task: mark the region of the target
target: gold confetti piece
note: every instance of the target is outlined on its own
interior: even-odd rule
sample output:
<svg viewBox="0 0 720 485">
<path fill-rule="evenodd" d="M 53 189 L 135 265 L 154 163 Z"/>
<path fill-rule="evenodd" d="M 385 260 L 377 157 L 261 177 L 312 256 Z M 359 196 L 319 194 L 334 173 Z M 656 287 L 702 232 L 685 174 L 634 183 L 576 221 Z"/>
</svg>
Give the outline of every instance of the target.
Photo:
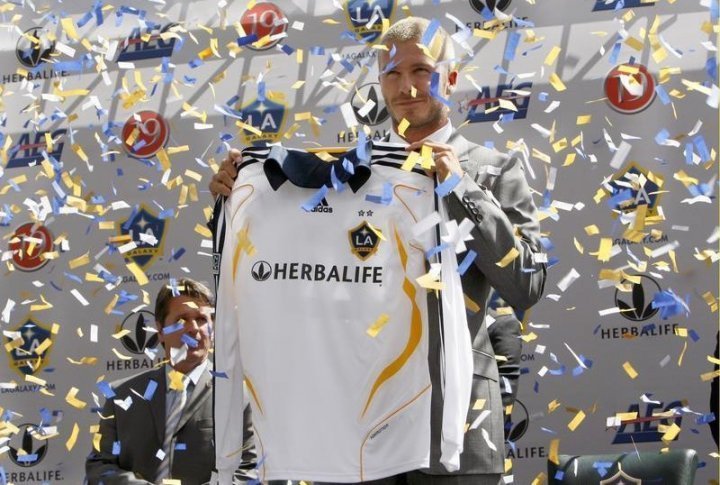
<svg viewBox="0 0 720 485">
<path fill-rule="evenodd" d="M 70 39 L 75 40 L 79 40 L 79 36 L 76 29 L 74 21 L 71 17 L 66 17 L 61 19 L 61 24 L 63 31 L 67 34 Z"/>
<path fill-rule="evenodd" d="M 706 373 L 701 374 L 701 379 L 703 382 L 707 382 L 715 378 L 720 377 L 720 370 L 715 370 L 717 371 L 713 371 Z"/>
<path fill-rule="evenodd" d="M 164 171 L 169 170 L 171 167 L 171 162 L 169 158 L 168 154 L 164 148 L 161 148 L 156 154 L 157 157 Z"/>
<path fill-rule="evenodd" d="M 626 44 L 630 47 L 638 51 L 642 51 L 644 47 L 644 43 L 635 37 L 629 36 L 625 41 Z"/>
<path fill-rule="evenodd" d="M 565 138 L 561 138 L 563 139 L 559 140 L 552 145 L 555 152 L 556 153 L 565 149 L 568 145 L 567 139 Z"/>
<path fill-rule="evenodd" d="M 77 409 L 84 409 L 88 404 L 75 397 L 79 391 L 79 389 L 73 386 L 68 392 L 65 398 L 66 402 Z"/>
<path fill-rule="evenodd" d="M 132 357 L 124 355 L 125 354 L 120 353 L 117 349 L 113 347 L 112 350 L 113 352 L 119 359 L 124 360 L 131 360 L 132 358 Z"/>
<path fill-rule="evenodd" d="M 516 259 L 520 253 L 514 246 L 500 261 L 495 264 L 503 269 Z"/>
<path fill-rule="evenodd" d="M 582 423 L 586 416 L 584 412 L 581 409 L 568 424 L 568 428 L 572 431 L 575 431 L 580 424 Z"/>
<path fill-rule="evenodd" d="M 485 407 L 486 401 L 486 399 L 477 399 L 473 405 L 473 410 L 481 410 Z"/>
<path fill-rule="evenodd" d="M 557 75 L 556 73 L 552 73 L 550 76 L 550 82 L 553 87 L 556 91 L 561 92 L 567 89 L 565 85 L 562 81 Z"/>
<path fill-rule="evenodd" d="M 388 323 L 389 319 L 389 315 L 382 313 L 377 319 L 367 330 L 366 333 L 373 338 L 377 336 L 384 326 Z"/>
<path fill-rule="evenodd" d="M 67 450 L 70 451 L 73 449 L 76 443 L 79 433 L 80 428 L 79 427 L 77 423 L 74 423 L 72 432 L 65 444 Z"/>
<path fill-rule="evenodd" d="M 410 123 L 407 119 L 403 118 L 399 124 L 398 127 L 398 133 L 399 135 L 404 137 L 405 132 L 410 125 Z"/>
<path fill-rule="evenodd" d="M 162 485 L 182 485 L 182 483 L 180 479 L 172 479 L 164 478 L 162 481 Z"/>
<path fill-rule="evenodd" d="M 580 242 L 574 237 L 573 239 L 575 247 L 580 254 L 584 254 L 584 248 Z"/>
<path fill-rule="evenodd" d="M 119 295 L 115 294 L 109 304 L 105 307 L 104 312 L 109 315 L 111 313 L 119 299 Z"/>
<path fill-rule="evenodd" d="M 466 309 L 473 313 L 478 313 L 481 309 L 481 308 L 475 301 L 471 299 L 468 295 L 464 294 L 463 296 L 464 298 L 464 302 Z"/>
<path fill-rule="evenodd" d="M 181 145 L 183 146 L 168 147 L 167 150 L 167 154 L 170 155 L 174 155 L 178 153 L 187 152 L 190 150 L 188 145 Z"/>
<path fill-rule="evenodd" d="M 668 427 L 666 431 L 662 437 L 662 441 L 667 445 L 677 437 L 681 430 L 681 429 L 674 421 L 673 424 Z"/>
<path fill-rule="evenodd" d="M 552 413 L 553 412 L 561 406 L 560 402 L 556 400 L 554 400 L 550 402 L 547 407 L 548 409 L 548 413 Z"/>
<path fill-rule="evenodd" d="M 143 270 L 134 262 L 126 263 L 126 266 L 136 279 L 138 284 L 141 286 L 143 286 L 149 282 L 149 281 Z"/>
<path fill-rule="evenodd" d="M 476 37 L 485 39 L 489 40 L 493 40 L 496 37 L 497 33 L 496 31 L 475 28 L 474 30 L 473 28 L 473 36 Z"/>
<path fill-rule="evenodd" d="M 434 290 L 444 290 L 444 284 L 438 280 L 436 276 L 429 272 L 415 279 L 418 285 L 425 289 Z"/>
<path fill-rule="evenodd" d="M 198 223 L 197 223 L 194 229 L 196 233 L 197 233 L 204 237 L 208 238 L 212 238 L 212 232 L 205 226 Z"/>
<path fill-rule="evenodd" d="M 122 329 L 122 330 L 114 334 L 112 334 L 112 337 L 116 339 L 120 339 L 125 336 L 130 334 L 132 332 L 128 329 Z"/>
<path fill-rule="evenodd" d="M 40 298 L 43 303 L 42 305 L 36 304 L 31 305 L 30 309 L 32 312 L 37 311 L 41 311 L 53 308 L 53 305 L 45 300 L 44 295 L 40 294 Z"/>
<path fill-rule="evenodd" d="M 401 166 L 401 170 L 410 171 L 414 168 L 416 164 L 420 163 L 421 159 L 421 155 L 417 152 L 413 151 L 414 152 L 410 152 L 408 156 Z"/>
<path fill-rule="evenodd" d="M 631 379 L 635 379 L 638 375 L 638 374 L 632 365 L 629 361 L 627 361 L 623 364 L 623 368 L 628 375 Z"/>
<path fill-rule="evenodd" d="M 529 334 L 523 335 L 521 337 L 522 340 L 527 343 L 531 342 L 537 339 L 538 337 L 536 333 L 534 332 L 530 332 Z"/>
<path fill-rule="evenodd" d="M 69 262 L 69 268 L 72 269 L 88 264 L 90 261 L 89 252 L 86 252 L 85 254 L 79 257 L 74 259 Z"/>
<path fill-rule="evenodd" d="M 336 20 L 331 18 L 329 18 L 327 19 L 322 20 L 323 25 L 324 24 L 333 25 L 338 25 L 341 23 Z"/>
<path fill-rule="evenodd" d="M 36 355 L 41 355 L 51 346 L 53 342 L 50 338 L 45 338 L 47 339 L 43 340 L 41 344 L 36 347 L 35 351 L 34 351 Z"/>
<path fill-rule="evenodd" d="M 99 360 L 95 357 L 83 357 L 79 360 L 77 361 L 67 357 L 67 359 L 71 364 L 78 365 L 95 365 L 98 361 Z"/>
<path fill-rule="evenodd" d="M 546 483 L 546 475 L 544 472 L 540 472 L 533 480 L 530 485 L 542 485 Z"/>
<path fill-rule="evenodd" d="M 557 465 L 559 465 L 559 445 L 560 439 L 553 439 L 550 443 L 550 448 L 548 456 L 548 460 Z"/>
<path fill-rule="evenodd" d="M 548 54 L 545 59 L 544 62 L 545 65 L 549 66 L 553 64 L 557 58 L 562 49 L 558 46 L 554 46 Z"/>
<path fill-rule="evenodd" d="M 36 384 L 40 386 L 46 386 L 46 381 L 38 377 L 30 375 L 25 375 L 25 381 L 30 382 L 34 384 Z"/>
<path fill-rule="evenodd" d="M 567 154 L 566 158 L 563 164 L 563 167 L 572 165 L 574 162 L 576 158 L 576 153 L 570 153 L 568 154 Z"/>
<path fill-rule="evenodd" d="M 169 371 L 168 375 L 170 379 L 169 388 L 173 390 L 179 391 L 183 391 L 185 387 L 183 380 L 185 375 L 173 369 Z"/>
<path fill-rule="evenodd" d="M 298 89 L 304 85 L 306 81 L 302 80 L 297 80 L 291 87 L 291 89 Z"/>
<path fill-rule="evenodd" d="M 688 342 L 686 341 L 685 340 L 683 348 L 679 356 L 677 364 L 679 368 L 680 367 L 682 366 L 682 362 L 686 351 L 688 347 Z"/>
<path fill-rule="evenodd" d="M 590 225 L 589 225 L 584 228 L 585 232 L 588 236 L 596 235 L 600 232 L 598 227 L 594 224 Z"/>
<path fill-rule="evenodd" d="M 587 124 L 591 123 L 592 115 L 578 115 L 576 119 L 576 123 L 578 126 Z"/>
<path fill-rule="evenodd" d="M 606 262 L 610 260 L 612 247 L 613 246 L 613 242 L 612 238 L 601 238 L 600 244 L 597 253 L 590 253 L 593 255 L 597 255 L 597 259 L 602 262 Z"/>
</svg>

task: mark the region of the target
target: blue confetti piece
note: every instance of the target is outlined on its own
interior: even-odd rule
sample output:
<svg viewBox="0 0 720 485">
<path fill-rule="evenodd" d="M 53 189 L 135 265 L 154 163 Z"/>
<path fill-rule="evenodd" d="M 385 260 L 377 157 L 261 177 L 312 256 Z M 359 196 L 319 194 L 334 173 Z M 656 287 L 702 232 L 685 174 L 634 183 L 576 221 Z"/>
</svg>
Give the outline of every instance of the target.
<svg viewBox="0 0 720 485">
<path fill-rule="evenodd" d="M 111 399 L 116 396 L 116 394 L 108 382 L 104 380 L 98 383 L 97 382 L 97 386 L 100 391 L 106 399 Z"/>
<path fill-rule="evenodd" d="M 439 88 L 440 72 L 433 72 L 432 75 L 431 80 L 430 93 L 433 97 L 437 99 L 447 106 L 452 108 L 452 102 L 448 99 L 444 98 L 439 92 Z"/>
<path fill-rule="evenodd" d="M 112 454 L 115 456 L 119 456 L 121 451 L 121 442 L 119 441 L 115 441 L 114 443 L 113 441 Z"/>
<path fill-rule="evenodd" d="M 390 71 L 394 69 L 401 61 L 397 62 L 391 59 L 386 65 L 383 70 L 381 74 L 385 74 Z"/>
<path fill-rule="evenodd" d="M 435 193 L 441 198 L 446 196 L 451 193 L 454 189 L 461 181 L 461 178 L 458 174 L 454 173 L 435 188 Z"/>
<path fill-rule="evenodd" d="M 184 248 L 180 248 L 172 254 L 169 260 L 170 261 L 175 261 L 179 260 L 185 253 L 186 251 Z"/>
<path fill-rule="evenodd" d="M 704 424 L 708 424 L 715 421 L 716 420 L 716 416 L 714 412 L 710 412 L 710 413 L 699 416 L 696 419 L 696 424 L 700 425 Z"/>
<path fill-rule="evenodd" d="M 281 44 L 280 47 L 281 50 L 287 55 L 292 55 L 295 51 L 295 49 L 290 46 L 285 44 Z"/>
<path fill-rule="evenodd" d="M 38 453 L 33 453 L 35 454 L 19 455 L 16 457 L 17 461 L 21 463 L 32 463 L 38 460 Z"/>
<path fill-rule="evenodd" d="M 670 137 L 668 130 L 664 129 L 662 129 L 655 137 L 655 142 L 660 145 L 663 145 L 666 140 Z"/>
<path fill-rule="evenodd" d="M 184 326 L 184 322 L 177 322 L 177 323 L 167 326 L 162 329 L 162 334 L 167 335 L 174 333 L 178 331 L 183 330 Z"/>
<path fill-rule="evenodd" d="M 254 43 L 258 40 L 258 38 L 257 34 L 251 34 L 246 36 L 240 37 L 238 37 L 237 42 L 238 46 L 243 46 Z"/>
<path fill-rule="evenodd" d="M 536 393 L 540 392 L 539 391 L 539 385 L 538 381 L 535 381 L 533 388 L 533 391 Z"/>
<path fill-rule="evenodd" d="M 657 85 L 655 89 L 657 95 L 663 105 L 667 105 L 671 103 L 671 99 L 662 85 Z"/>
<path fill-rule="evenodd" d="M 593 335 L 596 335 L 597 333 L 601 328 L 601 324 L 599 324 L 594 328 L 593 333 Z"/>
<path fill-rule="evenodd" d="M 175 450 L 178 451 L 186 451 L 187 449 L 187 445 L 184 443 L 179 443 L 179 442 L 175 444 Z"/>
<path fill-rule="evenodd" d="M 611 462 L 595 461 L 597 462 L 593 463 L 593 468 L 595 468 L 600 476 L 602 477 L 606 475 L 609 468 L 613 467 L 613 463 Z"/>
<path fill-rule="evenodd" d="M 173 208 L 169 208 L 161 211 L 158 216 L 159 219 L 166 219 L 173 218 L 175 212 Z"/>
<path fill-rule="evenodd" d="M 555 249 L 555 247 L 551 240 L 552 239 L 550 239 L 546 237 L 540 237 L 540 242 L 542 246 L 545 251 L 551 251 Z"/>
<path fill-rule="evenodd" d="M 330 179 L 331 177 L 331 183 L 333 187 L 333 189 L 337 191 L 338 192 L 343 192 L 345 189 L 343 182 L 340 181 L 337 176 L 335 170 L 335 166 L 334 164 L 331 168 Z"/>
<path fill-rule="evenodd" d="M 349 73 L 353 72 L 354 68 L 354 65 L 346 59 L 342 59 L 340 62 L 341 64 L 346 70 Z"/>
<path fill-rule="evenodd" d="M 691 165 L 693 164 L 693 144 L 691 143 L 687 143 L 685 144 L 684 155 L 686 164 Z"/>
<path fill-rule="evenodd" d="M 311 46 L 310 53 L 312 55 L 324 55 L 325 53 L 325 48 L 322 46 L 313 46 L 312 48 Z"/>
<path fill-rule="evenodd" d="M 708 161 L 711 159 L 709 151 L 707 145 L 703 136 L 702 135 L 698 135 L 693 138 L 693 142 L 699 156 L 701 157 L 702 161 Z"/>
<path fill-rule="evenodd" d="M 434 256 L 439 253 L 443 250 L 449 247 L 449 243 L 443 243 L 441 244 L 436 246 L 426 251 L 425 254 L 426 259 L 429 260 Z"/>
<path fill-rule="evenodd" d="M 143 395 L 143 398 L 147 401 L 151 401 L 158 386 L 158 385 L 156 381 L 152 379 L 148 381 L 148 384 L 145 391 Z"/>
<path fill-rule="evenodd" d="M 266 100 L 266 85 L 265 81 L 260 81 L 262 82 L 258 83 L 257 90 L 257 97 L 258 101 L 262 103 Z"/>
<path fill-rule="evenodd" d="M 616 42 L 613 47 L 609 58 L 609 62 L 614 65 L 617 64 L 621 48 L 621 42 Z"/>
<path fill-rule="evenodd" d="M 358 159 L 362 161 L 368 161 L 370 157 L 368 150 L 368 141 L 367 136 L 363 130 L 358 130 L 358 136 L 357 149 L 356 151 Z"/>
<path fill-rule="evenodd" d="M 519 42 L 521 38 L 521 34 L 516 31 L 511 31 L 508 35 L 507 43 L 504 54 L 504 60 L 511 61 L 515 59 L 515 55 Z"/>
<path fill-rule="evenodd" d="M 314 193 L 312 197 L 305 202 L 301 207 L 305 212 L 311 212 L 313 208 L 315 208 L 327 194 L 328 190 L 328 187 L 324 185 Z"/>
<path fill-rule="evenodd" d="M 198 346 L 198 340 L 192 337 L 187 334 L 183 334 L 181 337 L 181 341 L 187 345 L 192 348 L 197 348 Z"/>
<path fill-rule="evenodd" d="M 226 372 L 222 372 L 210 371 L 211 375 L 212 375 L 215 377 L 227 379 L 228 377 L 228 376 Z"/>
<path fill-rule="evenodd" d="M 690 329 L 688 333 L 693 342 L 696 342 L 701 339 L 700 338 L 699 334 L 693 329 Z"/>
<path fill-rule="evenodd" d="M 66 272 L 64 272 L 64 274 L 67 278 L 80 284 L 84 283 L 83 282 L 83 280 L 79 277 L 73 274 Z"/>
<path fill-rule="evenodd" d="M 564 478 L 564 471 L 560 470 L 556 470 L 555 477 L 554 475 L 555 480 L 557 480 L 562 481 Z"/>
<path fill-rule="evenodd" d="M 194 69 L 204 64 L 204 63 L 201 59 L 197 58 L 195 59 L 194 59 L 189 62 L 189 66 L 193 69 Z"/>
<path fill-rule="evenodd" d="M 624 8 L 625 4 L 625 0 L 618 0 L 614 8 L 614 11 L 618 11 Z"/>
<path fill-rule="evenodd" d="M 440 22 L 436 19 L 433 18 L 423 34 L 421 39 L 421 43 L 426 46 L 429 47 L 440 26 Z"/>
<path fill-rule="evenodd" d="M 464 275 L 476 258 L 478 254 L 473 250 L 469 250 L 465 256 L 462 261 L 458 266 L 458 271 L 461 276 Z"/>
</svg>

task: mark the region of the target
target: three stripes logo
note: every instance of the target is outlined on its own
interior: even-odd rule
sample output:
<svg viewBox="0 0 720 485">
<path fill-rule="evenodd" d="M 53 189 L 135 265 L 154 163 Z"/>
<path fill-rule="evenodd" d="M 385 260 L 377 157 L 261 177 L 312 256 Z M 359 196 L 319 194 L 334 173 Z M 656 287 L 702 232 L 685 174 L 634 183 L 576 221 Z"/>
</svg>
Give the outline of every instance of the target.
<svg viewBox="0 0 720 485">
<path fill-rule="evenodd" d="M 315 213 L 333 213 L 333 208 L 330 206 L 325 197 L 323 197 L 319 204 L 310 211 L 310 212 Z"/>
</svg>

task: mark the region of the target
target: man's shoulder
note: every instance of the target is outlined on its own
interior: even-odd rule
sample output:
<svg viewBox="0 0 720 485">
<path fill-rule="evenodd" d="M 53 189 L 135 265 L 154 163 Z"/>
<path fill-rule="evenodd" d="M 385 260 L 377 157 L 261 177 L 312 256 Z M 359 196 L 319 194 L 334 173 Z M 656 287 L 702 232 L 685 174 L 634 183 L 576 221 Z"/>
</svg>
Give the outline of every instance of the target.
<svg viewBox="0 0 720 485">
<path fill-rule="evenodd" d="M 128 393 L 132 389 L 141 393 L 145 391 L 145 388 L 139 389 L 137 388 L 151 380 L 159 380 L 163 375 L 164 367 L 159 367 L 121 378 L 116 380 L 111 383 L 111 387 L 117 392 L 122 393 Z"/>
<path fill-rule="evenodd" d="M 460 161 L 470 161 L 485 165 L 489 164 L 497 166 L 502 166 L 508 163 L 511 159 L 508 154 L 473 142 L 459 134 L 455 133 L 448 142 L 453 146 Z"/>
</svg>

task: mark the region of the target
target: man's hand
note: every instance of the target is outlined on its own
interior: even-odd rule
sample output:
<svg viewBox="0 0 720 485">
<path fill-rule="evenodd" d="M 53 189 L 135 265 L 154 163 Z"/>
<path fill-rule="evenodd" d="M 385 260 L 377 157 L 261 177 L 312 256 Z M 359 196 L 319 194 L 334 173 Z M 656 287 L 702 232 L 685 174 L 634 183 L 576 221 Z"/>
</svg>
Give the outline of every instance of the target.
<svg viewBox="0 0 720 485">
<path fill-rule="evenodd" d="M 219 194 L 226 196 L 230 196 L 235 179 L 237 176 L 237 171 L 235 168 L 234 161 L 241 159 L 241 152 L 236 149 L 231 149 L 227 156 L 223 161 L 218 172 L 213 177 L 209 185 L 210 191 L 214 199 Z"/>
<path fill-rule="evenodd" d="M 464 173 L 459 160 L 452 146 L 445 144 L 437 143 L 429 141 L 419 141 L 411 144 L 405 148 L 408 151 L 421 151 L 423 145 L 432 148 L 435 167 L 434 170 L 437 171 L 440 183 L 453 174 L 457 174 L 458 176 L 462 177 Z"/>
</svg>

